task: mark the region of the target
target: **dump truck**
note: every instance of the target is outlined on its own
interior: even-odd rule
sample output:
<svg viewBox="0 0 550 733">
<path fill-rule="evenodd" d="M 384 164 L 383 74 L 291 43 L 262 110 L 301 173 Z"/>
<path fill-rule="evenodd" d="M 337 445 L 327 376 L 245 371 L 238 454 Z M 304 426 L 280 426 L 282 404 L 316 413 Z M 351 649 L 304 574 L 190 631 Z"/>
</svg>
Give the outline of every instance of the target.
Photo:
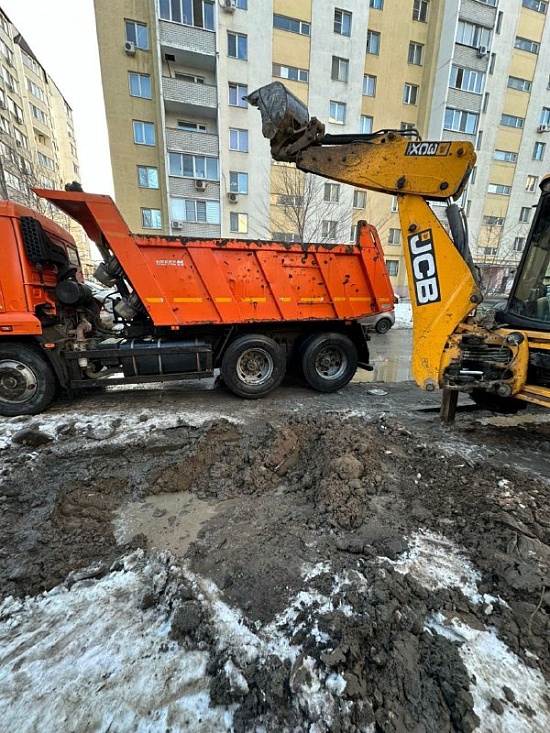
<svg viewBox="0 0 550 733">
<path fill-rule="evenodd" d="M 472 144 L 466 140 L 421 140 L 418 130 L 382 130 L 369 134 L 326 134 L 324 123 L 309 115 L 307 107 L 278 81 L 252 92 L 246 99 L 260 110 L 263 135 L 270 140 L 272 159 L 295 164 L 299 169 L 361 188 L 396 196 L 404 245 L 404 254 L 410 290 L 413 319 L 412 373 L 419 386 L 428 391 L 443 389 L 441 416 L 445 422 L 453 420 L 459 392 L 469 393 L 475 401 L 505 412 L 532 402 L 550 407 L 550 175 L 540 182 L 541 194 L 507 303 L 489 316 L 478 308 L 483 299 L 480 279 L 469 250 L 467 225 L 463 210 L 455 203 L 463 194 L 477 159 Z M 446 222 L 439 220 L 430 203 L 446 204 Z"/>
<path fill-rule="evenodd" d="M 113 327 L 109 329 L 100 316 L 101 307 L 82 277 L 77 249 L 71 236 L 52 221 L 14 202 L 0 201 L 0 414 L 8 416 L 34 414 L 46 409 L 60 389 L 67 394 L 100 385 L 129 384 L 219 376 L 232 392 L 244 398 L 259 398 L 279 386 L 288 370 L 300 375 L 313 389 L 329 393 L 340 389 L 351 380 L 359 366 L 370 370 L 367 326 L 374 315 L 394 312 L 394 295 L 376 230 L 364 221 L 358 225 L 356 244 L 291 244 L 257 240 L 216 239 L 132 234 L 111 197 L 77 191 L 34 190 L 78 222 L 95 243 L 102 258 L 94 277 L 113 292 Z"/>
</svg>

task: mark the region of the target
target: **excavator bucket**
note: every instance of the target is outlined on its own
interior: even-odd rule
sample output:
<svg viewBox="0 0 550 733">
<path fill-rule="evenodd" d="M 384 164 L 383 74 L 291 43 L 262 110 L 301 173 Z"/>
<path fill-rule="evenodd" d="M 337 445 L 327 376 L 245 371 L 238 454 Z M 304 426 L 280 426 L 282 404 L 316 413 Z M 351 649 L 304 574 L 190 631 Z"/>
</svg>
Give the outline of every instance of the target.
<svg viewBox="0 0 550 733">
<path fill-rule="evenodd" d="M 297 151 L 310 144 L 324 135 L 324 126 L 315 118 L 310 119 L 308 110 L 304 103 L 293 94 L 280 82 L 273 82 L 258 89 L 246 97 L 247 101 L 252 105 L 258 107 L 261 114 L 263 135 L 271 141 L 271 151 L 273 159 L 283 161 L 294 161 Z"/>
</svg>

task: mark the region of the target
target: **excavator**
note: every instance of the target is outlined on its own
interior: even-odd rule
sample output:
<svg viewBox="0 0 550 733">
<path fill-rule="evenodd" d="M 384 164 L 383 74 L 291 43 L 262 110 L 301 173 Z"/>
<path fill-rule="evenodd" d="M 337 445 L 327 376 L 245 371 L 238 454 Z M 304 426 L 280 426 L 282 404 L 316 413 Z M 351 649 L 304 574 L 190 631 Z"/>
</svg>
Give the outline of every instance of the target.
<svg viewBox="0 0 550 733">
<path fill-rule="evenodd" d="M 541 194 L 506 305 L 487 314 L 479 308 L 483 298 L 479 274 L 470 255 L 466 217 L 456 201 L 461 197 L 476 162 L 476 154 L 470 141 L 441 140 L 424 141 L 416 130 L 382 130 L 369 134 L 326 134 L 324 124 L 309 114 L 307 107 L 280 82 L 273 82 L 247 95 L 247 101 L 260 110 L 263 136 L 269 139 L 273 160 L 295 165 L 298 169 L 363 189 L 386 193 L 397 198 L 413 317 L 412 373 L 417 384 L 426 391 L 442 390 L 441 419 L 446 423 L 454 420 L 459 392 L 468 393 L 477 404 L 502 412 L 515 412 L 529 402 L 550 407 L 550 174 L 540 181 Z M 444 225 L 431 209 L 430 202 L 443 202 L 447 221 Z"/>
</svg>

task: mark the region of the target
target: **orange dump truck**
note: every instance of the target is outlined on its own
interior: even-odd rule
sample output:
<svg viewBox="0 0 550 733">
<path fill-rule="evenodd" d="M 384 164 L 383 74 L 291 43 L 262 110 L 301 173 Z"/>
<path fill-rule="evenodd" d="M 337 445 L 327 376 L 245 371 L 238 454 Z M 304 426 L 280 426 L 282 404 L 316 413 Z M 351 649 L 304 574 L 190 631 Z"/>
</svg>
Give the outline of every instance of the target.
<svg viewBox="0 0 550 733">
<path fill-rule="evenodd" d="M 393 314 L 394 297 L 376 230 L 364 222 L 359 225 L 356 245 L 288 244 L 254 240 L 214 239 L 137 235 L 131 233 L 110 197 L 76 192 L 41 190 L 35 191 L 78 221 L 98 247 L 102 260 L 94 276 L 110 289 L 114 323 L 108 325 L 100 317 L 100 305 L 82 279 L 76 247 L 70 236 L 51 221 L 13 202 L 0 202 L 0 415 L 34 414 L 46 408 L 60 387 L 67 393 L 104 383 L 114 384 L 210 377 L 218 370 L 228 389 L 243 397 L 261 397 L 279 385 L 288 369 L 300 374 L 311 387 L 323 392 L 337 391 L 351 380 L 358 366 L 369 368 L 367 323 L 375 314 Z"/>
</svg>

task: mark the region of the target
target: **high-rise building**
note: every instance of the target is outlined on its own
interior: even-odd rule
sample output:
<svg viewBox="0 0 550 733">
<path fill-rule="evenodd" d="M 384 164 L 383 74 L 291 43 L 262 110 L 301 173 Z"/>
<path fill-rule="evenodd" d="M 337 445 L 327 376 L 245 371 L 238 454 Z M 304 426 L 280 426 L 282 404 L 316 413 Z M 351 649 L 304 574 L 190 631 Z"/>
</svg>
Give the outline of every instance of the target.
<svg viewBox="0 0 550 733">
<path fill-rule="evenodd" d="M 93 268 L 88 241 L 82 229 L 60 210 L 35 196 L 30 188 L 35 187 L 55 189 L 63 188 L 66 183 L 80 180 L 79 166 L 71 108 L 51 77 L 46 72 L 20 32 L 0 8 L 0 198 L 10 199 L 26 205 L 52 218 L 72 234 L 78 246 L 84 273 L 89 274 Z"/>
<path fill-rule="evenodd" d="M 484 267 L 487 285 L 504 287 L 520 256 L 537 194 L 537 182 L 545 170 L 546 138 L 550 139 L 550 71 L 543 61 L 550 48 L 546 0 L 310 0 L 298 4 L 289 0 L 119 0 L 94 0 L 117 204 L 133 230 L 197 236 L 271 237 L 291 241 L 354 241 L 357 220 L 366 218 L 378 228 L 396 292 L 408 293 L 396 198 L 297 174 L 292 167 L 271 163 L 268 144 L 261 134 L 260 114 L 243 99 L 247 93 L 274 80 L 282 80 L 332 132 L 373 132 L 382 128 L 417 129 L 424 139 L 470 139 L 476 147 L 479 162 L 461 202 L 468 215 L 474 258 Z M 444 207 L 434 207 L 442 218 Z"/>
</svg>

